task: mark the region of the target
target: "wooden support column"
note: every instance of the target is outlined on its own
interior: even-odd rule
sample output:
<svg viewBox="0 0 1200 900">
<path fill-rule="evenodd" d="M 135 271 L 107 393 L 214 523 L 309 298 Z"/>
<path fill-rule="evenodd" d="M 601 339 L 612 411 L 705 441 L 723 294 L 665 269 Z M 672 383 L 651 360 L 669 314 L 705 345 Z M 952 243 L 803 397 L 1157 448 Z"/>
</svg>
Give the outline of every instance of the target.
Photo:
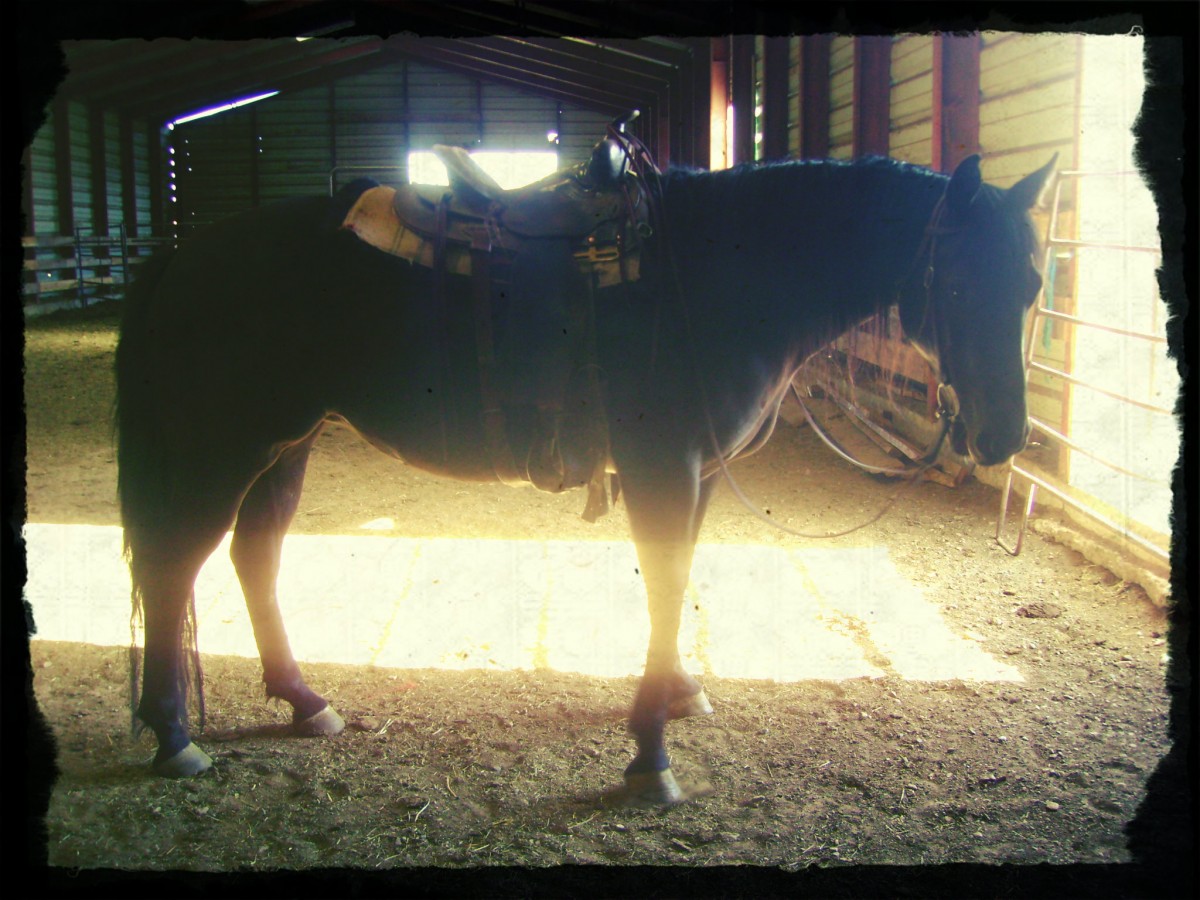
<svg viewBox="0 0 1200 900">
<path fill-rule="evenodd" d="M 933 45 L 932 168 L 938 171 L 949 173 L 966 157 L 979 151 L 980 67 L 981 35 L 975 33 L 966 36 L 944 35 L 935 36 Z"/>
<path fill-rule="evenodd" d="M 680 77 L 682 123 L 681 142 L 675 161 L 684 165 L 708 168 L 710 164 L 711 60 L 711 41 L 707 38 L 687 40 L 689 52 Z"/>
<path fill-rule="evenodd" d="M 805 36 L 801 38 L 800 93 L 800 158 L 819 159 L 825 158 L 829 155 L 830 85 L 830 52 L 832 36 L 827 34 Z"/>
<path fill-rule="evenodd" d="M 736 35 L 731 38 L 730 69 L 730 93 L 733 109 L 733 157 L 730 161 L 730 166 L 754 161 L 754 37 L 750 35 Z"/>
<path fill-rule="evenodd" d="M 763 79 L 763 159 L 785 159 L 788 155 L 788 95 L 789 37 L 765 37 L 764 42 Z"/>
<path fill-rule="evenodd" d="M 854 39 L 853 106 L 853 156 L 860 157 L 872 155 L 887 156 L 889 151 L 890 111 L 890 67 L 892 38 L 888 36 L 860 36 Z"/>
<path fill-rule="evenodd" d="M 729 142 L 726 111 L 729 101 L 729 37 L 711 38 L 710 47 L 710 156 L 709 167 L 713 169 L 728 167 L 730 163 L 728 150 Z"/>
</svg>

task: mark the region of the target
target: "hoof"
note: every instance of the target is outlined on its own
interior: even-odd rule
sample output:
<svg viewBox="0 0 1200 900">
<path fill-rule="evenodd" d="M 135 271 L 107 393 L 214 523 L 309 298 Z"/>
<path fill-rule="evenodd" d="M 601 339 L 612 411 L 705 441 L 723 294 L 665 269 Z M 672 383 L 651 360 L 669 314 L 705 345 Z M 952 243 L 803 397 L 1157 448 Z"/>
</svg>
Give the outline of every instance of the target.
<svg viewBox="0 0 1200 900">
<path fill-rule="evenodd" d="M 193 743 L 189 743 L 185 748 L 170 758 L 161 761 L 157 761 L 152 764 L 152 770 L 156 775 L 175 778 L 192 776 L 207 770 L 212 767 L 212 759 L 203 751 Z"/>
<path fill-rule="evenodd" d="M 625 785 L 608 792 L 600 798 L 602 805 L 612 807 L 671 807 L 712 793 L 713 789 L 710 783 L 679 783 L 669 768 L 659 772 L 625 774 Z"/>
<path fill-rule="evenodd" d="M 335 735 L 343 731 L 346 722 L 328 705 L 321 710 L 308 718 L 293 723 L 293 730 L 296 735 L 303 736 L 320 736 Z"/>
<path fill-rule="evenodd" d="M 675 719 L 701 715 L 709 715 L 713 714 L 713 708 L 707 698 L 702 688 L 698 693 L 671 701 L 668 707 L 668 718 Z"/>
</svg>

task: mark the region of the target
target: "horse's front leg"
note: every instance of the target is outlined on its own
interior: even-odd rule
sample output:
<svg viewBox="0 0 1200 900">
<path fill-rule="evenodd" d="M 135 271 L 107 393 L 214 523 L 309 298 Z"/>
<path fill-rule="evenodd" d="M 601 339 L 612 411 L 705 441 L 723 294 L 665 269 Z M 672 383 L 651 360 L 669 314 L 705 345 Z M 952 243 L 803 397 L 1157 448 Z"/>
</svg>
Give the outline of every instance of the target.
<svg viewBox="0 0 1200 900">
<path fill-rule="evenodd" d="M 319 429 L 303 441 L 285 450 L 274 464 L 254 483 L 241 504 L 234 532 L 231 554 L 243 590 L 262 664 L 267 696 L 284 699 L 293 707 L 293 729 L 296 734 L 309 736 L 338 734 L 344 729 L 344 722 L 322 697 L 308 687 L 294 658 L 278 605 L 276 589 L 283 540 L 298 505 L 309 454 Z"/>
<path fill-rule="evenodd" d="M 637 742 L 639 752 L 624 773 L 629 799 L 669 805 L 687 799 L 672 773 L 664 742 L 665 725 L 670 719 L 713 712 L 699 682 L 683 670 L 679 655 L 678 639 L 684 593 L 689 579 L 696 538 L 715 480 L 699 481 L 698 464 L 651 472 L 622 473 L 622 482 L 641 569 L 647 589 L 651 628 L 645 671 L 636 696 L 629 724 Z"/>
</svg>

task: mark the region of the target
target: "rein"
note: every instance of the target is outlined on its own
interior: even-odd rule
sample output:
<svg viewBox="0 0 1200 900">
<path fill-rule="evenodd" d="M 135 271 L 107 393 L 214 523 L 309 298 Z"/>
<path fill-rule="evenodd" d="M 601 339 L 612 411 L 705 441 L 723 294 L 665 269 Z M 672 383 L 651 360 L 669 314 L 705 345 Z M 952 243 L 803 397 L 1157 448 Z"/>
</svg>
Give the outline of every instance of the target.
<svg viewBox="0 0 1200 900">
<path fill-rule="evenodd" d="M 807 407 L 799 390 L 793 382 L 791 389 L 809 425 L 827 446 L 845 460 L 871 474 L 917 478 L 935 463 L 957 413 L 957 396 L 949 384 L 938 384 L 938 406 L 934 416 L 942 422 L 938 435 L 924 454 L 912 461 L 920 467 L 914 474 L 909 468 L 882 467 L 871 465 L 856 458 L 843 448 L 829 433 L 819 426 Z"/>
</svg>

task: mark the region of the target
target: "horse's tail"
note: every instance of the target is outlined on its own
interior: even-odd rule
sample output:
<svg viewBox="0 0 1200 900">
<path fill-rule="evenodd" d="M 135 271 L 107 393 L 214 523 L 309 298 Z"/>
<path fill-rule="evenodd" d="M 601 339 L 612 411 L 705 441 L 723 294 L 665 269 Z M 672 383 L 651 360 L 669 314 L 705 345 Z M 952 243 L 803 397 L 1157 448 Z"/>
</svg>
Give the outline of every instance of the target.
<svg viewBox="0 0 1200 900">
<path fill-rule="evenodd" d="M 144 727 L 137 714 L 140 697 L 142 653 L 138 638 L 143 624 L 143 560 L 138 558 L 139 548 L 144 548 L 162 517 L 163 506 L 169 496 L 171 484 L 160 427 L 152 399 L 152 312 L 160 284 L 177 251 L 165 247 L 143 264 L 125 296 L 115 361 L 116 392 L 113 419 L 118 468 L 118 498 L 123 530 L 123 551 L 131 573 L 130 709 L 132 730 L 137 735 Z M 204 727 L 203 679 L 198 652 L 194 595 L 186 608 L 180 650 L 191 656 L 191 665 L 180 666 L 183 696 L 194 694 L 199 709 L 200 729 Z"/>
</svg>

